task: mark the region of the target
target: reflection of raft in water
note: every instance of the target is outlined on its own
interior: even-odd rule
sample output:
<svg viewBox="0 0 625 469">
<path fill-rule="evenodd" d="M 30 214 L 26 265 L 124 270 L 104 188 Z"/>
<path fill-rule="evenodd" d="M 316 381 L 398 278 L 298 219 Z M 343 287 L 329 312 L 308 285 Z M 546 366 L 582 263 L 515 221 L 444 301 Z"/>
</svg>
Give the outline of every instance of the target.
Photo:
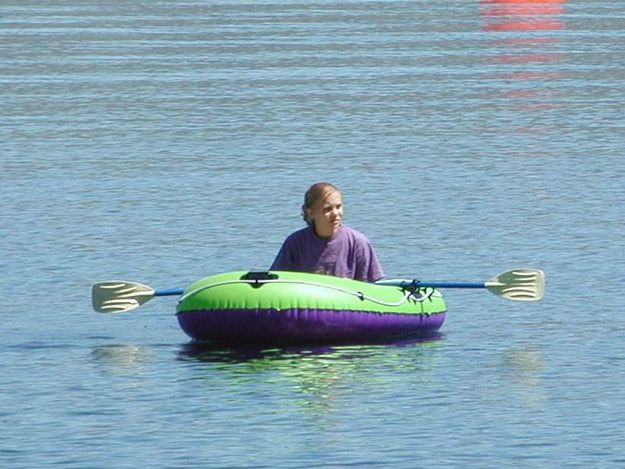
<svg viewBox="0 0 625 469">
<path fill-rule="evenodd" d="M 410 337 L 433 337 L 444 322 L 446 309 L 442 294 L 433 288 L 405 288 L 379 285 L 324 275 L 290 272 L 261 272 L 255 273 L 233 272 L 207 277 L 193 284 L 186 289 L 177 306 L 177 318 L 182 329 L 194 339 L 230 343 L 351 343 L 381 341 Z"/>
<path fill-rule="evenodd" d="M 93 306 L 96 311 L 106 313 L 118 313 L 134 309 L 155 296 L 181 295 L 177 308 L 177 318 L 182 329 L 195 340 L 230 344 L 244 344 L 373 343 L 435 336 L 445 319 L 446 309 L 444 299 L 436 288 L 483 288 L 503 298 L 522 301 L 537 301 L 543 297 L 544 275 L 542 271 L 530 269 L 516 269 L 492 278 L 485 282 L 433 282 L 406 280 L 383 280 L 374 284 L 317 274 L 289 272 L 234 272 L 210 276 L 196 282 L 185 289 L 156 290 L 136 282 L 116 281 L 99 282 L 93 286 Z"/>
</svg>

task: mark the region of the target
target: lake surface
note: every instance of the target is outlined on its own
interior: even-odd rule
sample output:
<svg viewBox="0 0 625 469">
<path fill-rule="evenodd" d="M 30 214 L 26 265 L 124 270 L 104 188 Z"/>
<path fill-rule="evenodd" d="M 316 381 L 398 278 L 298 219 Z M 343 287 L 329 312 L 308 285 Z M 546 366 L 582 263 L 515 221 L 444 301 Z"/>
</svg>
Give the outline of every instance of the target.
<svg viewBox="0 0 625 469">
<path fill-rule="evenodd" d="M 625 465 L 625 316 L 620 298 L 624 279 L 625 10 L 621 0 L 514 3 L 499 1 L 196 1 L 106 2 L 5 0 L 0 7 L 0 263 L 3 324 L 0 328 L 0 466 L 15 468 L 217 467 L 222 468 L 400 467 L 617 467 Z M 95 281 L 118 278 L 139 281 L 158 288 L 183 287 L 210 273 L 268 267 L 285 236 L 302 225 L 298 210 L 306 187 L 320 180 L 331 180 L 345 191 L 346 223 L 368 234 L 388 276 L 457 281 L 481 281 L 518 265 L 546 271 L 547 295 L 541 303 L 508 302 L 480 290 L 446 290 L 449 312 L 439 340 L 416 344 L 298 349 L 234 350 L 196 347 L 176 325 L 175 298 L 156 298 L 138 310 L 115 316 L 93 313 L 89 289 Z"/>
</svg>

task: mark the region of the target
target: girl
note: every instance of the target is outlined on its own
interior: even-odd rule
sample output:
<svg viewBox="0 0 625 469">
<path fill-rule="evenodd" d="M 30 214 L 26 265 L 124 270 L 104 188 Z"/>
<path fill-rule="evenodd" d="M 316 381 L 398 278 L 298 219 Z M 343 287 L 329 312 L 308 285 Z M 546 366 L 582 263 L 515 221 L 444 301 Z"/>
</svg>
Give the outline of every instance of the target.
<svg viewBox="0 0 625 469">
<path fill-rule="evenodd" d="M 285 240 L 272 265 L 270 270 L 295 271 L 321 273 L 370 282 L 375 282 L 384 276 L 383 272 L 371 243 L 365 235 L 342 224 L 343 210 L 343 197 L 339 189 L 332 184 L 321 182 L 310 187 L 306 193 L 302 213 L 304 219 L 309 226 L 293 233 Z"/>
</svg>

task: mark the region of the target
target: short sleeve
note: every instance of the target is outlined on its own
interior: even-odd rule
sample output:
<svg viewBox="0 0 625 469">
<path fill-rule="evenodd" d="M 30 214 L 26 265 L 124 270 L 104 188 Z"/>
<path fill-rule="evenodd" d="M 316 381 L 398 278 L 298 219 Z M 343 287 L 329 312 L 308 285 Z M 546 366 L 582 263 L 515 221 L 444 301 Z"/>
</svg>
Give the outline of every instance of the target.
<svg viewBox="0 0 625 469">
<path fill-rule="evenodd" d="M 369 262 L 367 272 L 367 282 L 374 282 L 379 280 L 384 277 L 384 273 L 376 254 L 371 243 L 368 246 L 370 252 L 369 257 Z"/>
<path fill-rule="evenodd" d="M 294 269 L 293 251 L 290 244 L 288 237 L 282 245 L 271 266 L 270 270 L 288 271 Z"/>
<path fill-rule="evenodd" d="M 384 277 L 383 271 L 373 247 L 369 240 L 363 235 L 359 241 L 359 245 L 356 250 L 356 269 L 354 278 L 361 281 L 374 282 Z"/>
</svg>

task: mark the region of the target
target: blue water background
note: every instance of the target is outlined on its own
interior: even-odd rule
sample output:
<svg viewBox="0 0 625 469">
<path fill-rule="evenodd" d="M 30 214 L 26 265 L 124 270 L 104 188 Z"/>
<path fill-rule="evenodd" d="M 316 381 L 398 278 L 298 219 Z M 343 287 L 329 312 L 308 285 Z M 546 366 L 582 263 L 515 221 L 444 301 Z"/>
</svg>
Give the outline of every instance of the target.
<svg viewBox="0 0 625 469">
<path fill-rule="evenodd" d="M 434 1 L 114 1 L 106 2 L 7 0 L 0 5 L 0 294 L 0 466 L 5 467 L 123 468 L 148 467 L 290 468 L 333 467 L 624 467 L 625 353 L 624 277 L 625 97 L 625 9 L 621 0 L 583 0 L 525 6 L 462 0 Z M 209 350 L 194 348 L 175 322 L 175 298 L 159 298 L 124 316 L 98 315 L 91 310 L 90 287 L 96 280 L 131 279 L 159 288 L 182 287 L 208 274 L 269 266 L 284 236 L 303 225 L 298 213 L 304 190 L 319 179 L 333 181 L 345 192 L 346 222 L 369 235 L 389 276 L 476 282 L 518 265 L 543 269 L 547 276 L 547 295 L 542 303 L 514 303 L 474 289 L 446 291 L 449 313 L 440 340 L 420 344 L 291 350 Z"/>
</svg>

